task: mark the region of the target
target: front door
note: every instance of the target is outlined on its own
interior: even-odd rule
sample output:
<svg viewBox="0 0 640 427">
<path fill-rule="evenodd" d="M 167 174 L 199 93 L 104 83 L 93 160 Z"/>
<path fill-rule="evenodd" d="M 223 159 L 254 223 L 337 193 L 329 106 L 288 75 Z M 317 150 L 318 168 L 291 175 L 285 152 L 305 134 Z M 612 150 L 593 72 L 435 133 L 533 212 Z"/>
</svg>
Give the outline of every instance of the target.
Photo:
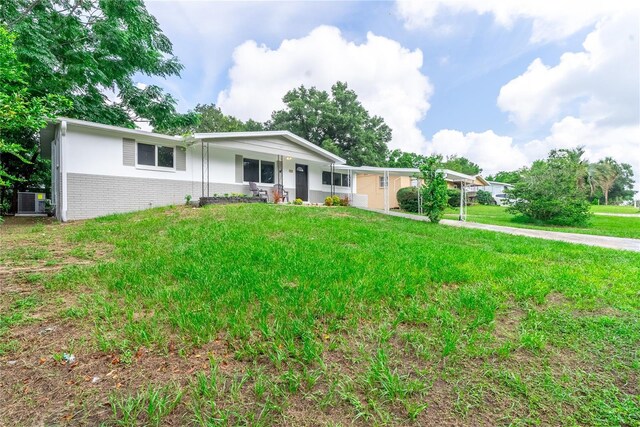
<svg viewBox="0 0 640 427">
<path fill-rule="evenodd" d="M 297 164 L 295 165 L 296 195 L 296 199 L 298 198 L 304 201 L 308 201 L 308 165 Z"/>
</svg>

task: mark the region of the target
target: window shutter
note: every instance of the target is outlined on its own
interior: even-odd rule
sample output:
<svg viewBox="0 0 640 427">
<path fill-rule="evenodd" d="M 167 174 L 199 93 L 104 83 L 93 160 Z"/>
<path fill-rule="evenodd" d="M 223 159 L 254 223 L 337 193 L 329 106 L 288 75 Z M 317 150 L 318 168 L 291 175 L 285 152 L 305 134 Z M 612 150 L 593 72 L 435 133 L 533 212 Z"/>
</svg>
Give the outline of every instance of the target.
<svg viewBox="0 0 640 427">
<path fill-rule="evenodd" d="M 239 155 L 235 155 L 235 182 L 238 183 L 242 183 L 243 181 L 243 156 Z"/>
<path fill-rule="evenodd" d="M 176 147 L 176 170 L 179 171 L 186 171 L 186 149 L 183 147 Z"/>
<path fill-rule="evenodd" d="M 135 140 L 127 138 L 123 138 L 123 166 L 135 166 Z"/>
</svg>

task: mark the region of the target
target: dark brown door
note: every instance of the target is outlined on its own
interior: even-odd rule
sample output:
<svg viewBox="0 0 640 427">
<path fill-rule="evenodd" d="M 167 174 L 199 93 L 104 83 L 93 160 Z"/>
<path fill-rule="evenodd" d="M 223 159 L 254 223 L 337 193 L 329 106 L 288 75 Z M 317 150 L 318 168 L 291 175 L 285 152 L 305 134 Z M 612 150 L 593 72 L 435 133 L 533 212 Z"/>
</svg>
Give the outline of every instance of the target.
<svg viewBox="0 0 640 427">
<path fill-rule="evenodd" d="M 308 165 L 296 164 L 295 166 L 296 174 L 295 172 L 296 184 L 296 197 L 304 201 L 308 201 Z"/>
</svg>

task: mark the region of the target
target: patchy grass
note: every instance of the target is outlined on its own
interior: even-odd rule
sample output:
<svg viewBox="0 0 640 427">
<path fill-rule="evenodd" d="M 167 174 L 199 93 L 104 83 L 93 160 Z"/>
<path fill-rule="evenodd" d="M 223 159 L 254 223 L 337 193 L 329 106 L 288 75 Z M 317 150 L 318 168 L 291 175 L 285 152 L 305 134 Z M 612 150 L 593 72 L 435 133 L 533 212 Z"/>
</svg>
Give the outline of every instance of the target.
<svg viewBox="0 0 640 427">
<path fill-rule="evenodd" d="M 491 224 L 522 228 L 536 229 L 554 231 L 620 237 L 633 238 L 640 239 L 640 217 L 619 217 L 613 216 L 593 215 L 591 219 L 589 227 L 573 227 L 557 226 L 539 223 L 532 223 L 524 220 L 524 218 L 508 213 L 504 207 L 498 206 L 474 205 L 468 207 L 467 221 L 487 224 Z M 458 210 L 453 208 L 449 208 L 444 218 L 453 219 L 458 217 Z M 591 208 L 595 212 L 605 212 L 602 210 L 596 210 L 592 208 L 604 208 L 603 206 L 597 207 L 595 206 Z"/>
<path fill-rule="evenodd" d="M 110 216 L 77 224 L 43 226 L 51 238 L 35 247 L 63 266 L 27 279 L 16 264 L 16 274 L 6 272 L 13 290 L 2 293 L 1 342 L 13 342 L 0 357 L 0 424 L 161 425 L 463 425 L 639 425 L 640 413 L 640 254 L 440 226 L 346 208 L 327 209 L 265 205 L 230 205 L 193 209 L 181 207 Z M 19 250 L 21 238 L 32 231 L 25 229 L 2 235 L 2 247 L 12 254 Z M 51 243 L 65 241 L 65 254 L 55 251 Z M 75 354 L 75 362 L 66 361 L 65 354 Z"/>
</svg>

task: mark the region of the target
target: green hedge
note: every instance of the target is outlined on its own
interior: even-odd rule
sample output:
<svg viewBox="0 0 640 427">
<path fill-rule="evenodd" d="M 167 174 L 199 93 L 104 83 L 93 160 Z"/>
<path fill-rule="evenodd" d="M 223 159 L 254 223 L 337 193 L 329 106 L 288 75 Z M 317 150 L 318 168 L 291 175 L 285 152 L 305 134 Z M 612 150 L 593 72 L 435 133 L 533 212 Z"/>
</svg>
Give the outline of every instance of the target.
<svg viewBox="0 0 640 427">
<path fill-rule="evenodd" d="M 396 197 L 400 208 L 401 209 L 408 212 L 418 213 L 418 187 L 404 187 L 397 191 Z"/>
<path fill-rule="evenodd" d="M 460 197 L 461 193 L 460 190 L 456 189 L 449 189 L 447 190 L 448 198 L 448 205 L 451 207 L 459 207 L 460 205 Z"/>
<path fill-rule="evenodd" d="M 478 190 L 476 195 L 478 203 L 484 205 L 492 205 L 496 204 L 496 202 L 493 197 L 491 192 L 490 192 L 483 190 Z"/>
</svg>

